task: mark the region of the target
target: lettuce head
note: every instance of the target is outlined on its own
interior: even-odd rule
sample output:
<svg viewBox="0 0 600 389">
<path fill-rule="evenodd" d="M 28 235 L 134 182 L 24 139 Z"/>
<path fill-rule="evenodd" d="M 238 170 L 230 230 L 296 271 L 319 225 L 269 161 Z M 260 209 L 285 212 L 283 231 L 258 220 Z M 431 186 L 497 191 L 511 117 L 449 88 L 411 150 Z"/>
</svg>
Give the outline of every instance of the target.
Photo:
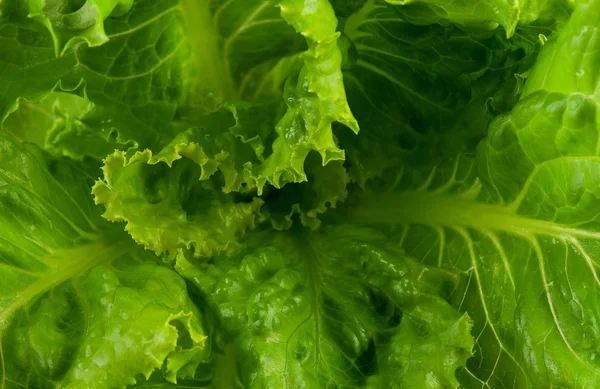
<svg viewBox="0 0 600 389">
<path fill-rule="evenodd" d="M 0 0 L 0 389 L 360 389 L 600 389 L 600 0 Z"/>
</svg>

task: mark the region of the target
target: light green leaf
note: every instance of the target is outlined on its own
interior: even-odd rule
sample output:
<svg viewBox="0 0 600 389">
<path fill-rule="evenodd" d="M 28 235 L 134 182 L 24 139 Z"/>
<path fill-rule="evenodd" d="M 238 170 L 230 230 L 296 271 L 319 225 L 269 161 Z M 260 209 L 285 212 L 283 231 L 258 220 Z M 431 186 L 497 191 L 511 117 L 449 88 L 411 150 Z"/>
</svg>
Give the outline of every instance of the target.
<svg viewBox="0 0 600 389">
<path fill-rule="evenodd" d="M 0 384 L 5 388 L 123 388 L 142 376 L 149 376 L 154 370 L 164 367 L 166 378 L 174 382 L 180 376 L 187 376 L 204 356 L 204 333 L 197 310 L 190 300 L 183 280 L 175 272 L 155 264 L 157 259 L 145 253 L 140 253 L 134 245 L 102 219 L 89 194 L 90 177 L 87 166 L 48 158 L 36 146 L 21 144 L 3 137 L 0 141 L 0 275 L 3 281 L 0 287 Z"/>
<path fill-rule="evenodd" d="M 2 134 L 20 142 L 33 143 L 42 149 L 46 146 L 47 133 L 52 126 L 56 119 L 50 107 L 25 102 L 21 102 L 19 109 L 10 115 L 3 124 L 2 129 Z"/>
<path fill-rule="evenodd" d="M 308 156 L 305 166 L 310 180 L 297 185 L 289 185 L 280 190 L 268 186 L 260 198 L 252 199 L 257 193 L 260 171 L 265 152 L 264 144 L 273 138 L 269 127 L 274 121 L 274 106 L 225 103 L 208 94 L 196 110 L 192 110 L 178 125 L 190 129 L 180 132 L 169 145 L 155 156 L 149 151 L 138 153 L 128 160 L 124 153 L 116 152 L 105 160 L 104 181 L 98 182 L 94 190 L 97 203 L 104 205 L 108 211 L 103 215 L 110 221 L 127 221 L 127 229 L 137 242 L 158 253 L 175 252 L 177 248 L 197 247 L 196 255 L 209 255 L 214 252 L 236 248 L 238 235 L 248 228 L 254 228 L 256 221 L 268 218 L 277 229 L 291 228 L 293 216 L 299 215 L 302 223 L 312 228 L 320 226 L 319 216 L 346 199 L 349 178 L 341 162 L 336 161 L 323 166 L 320 156 L 316 152 Z M 206 211 L 187 209 L 191 203 L 206 203 Z M 177 166 L 172 169 L 160 167 L 164 163 Z M 225 222 L 232 217 L 238 221 L 234 223 Z M 143 164 L 159 165 L 151 169 Z M 189 226 L 202 226 L 199 231 Z M 196 180 L 211 182 L 194 184 Z M 270 205 L 261 208 L 265 200 Z M 213 112 L 202 112 L 201 107 Z M 163 174 L 174 175 L 167 179 Z M 216 229 L 216 225 L 228 226 Z"/>
<path fill-rule="evenodd" d="M 47 29 L 53 39 L 55 53 L 57 57 L 61 56 L 71 47 L 83 42 L 88 46 L 93 47 L 101 45 L 109 40 L 104 30 L 104 20 L 113 15 L 121 15 L 127 12 L 133 4 L 133 0 L 89 0 L 81 1 L 65 0 L 51 1 L 21 0 L 5 0 L 0 5 L 0 20 L 7 19 L 12 22 L 18 22 L 26 25 L 35 22 Z"/>
<path fill-rule="evenodd" d="M 176 269 L 202 292 L 202 298 L 217 315 L 220 323 L 234 342 L 237 371 L 245 388 L 346 388 L 363 387 L 392 388 L 397 387 L 458 388 L 454 372 L 471 354 L 473 339 L 469 333 L 471 326 L 469 318 L 450 307 L 443 297 L 444 291 L 457 281 L 457 273 L 423 266 L 391 247 L 383 234 L 368 229 L 339 227 L 314 233 L 298 231 L 277 234 L 270 231 L 249 236 L 241 252 L 233 257 L 218 257 L 209 263 L 190 262 L 181 255 L 177 258 Z"/>
<path fill-rule="evenodd" d="M 0 125 L 4 122 L 9 114 L 18 108 L 18 101 L 24 99 L 31 101 L 38 101 L 44 99 L 53 89 L 75 89 L 80 82 L 80 78 L 72 72 L 77 62 L 73 54 L 57 58 L 54 51 L 52 38 L 48 33 L 29 29 L 14 23 L 10 23 L 3 18 L 7 16 L 3 13 L 0 22 L 0 64 L 2 68 L 0 75 L 0 81 L 2 85 L 2 92 L 0 96 Z"/>
<path fill-rule="evenodd" d="M 117 153 L 107 159 L 105 166 L 105 184 L 99 183 L 95 190 L 97 201 L 107 207 L 106 218 L 113 221 L 128 221 L 127 228 L 137 242 L 158 253 L 169 252 L 174 253 L 176 248 L 194 246 L 196 255 L 208 255 L 215 251 L 226 250 L 234 247 L 237 234 L 254 225 L 254 216 L 258 211 L 262 201 L 256 199 L 251 203 L 237 203 L 223 195 L 209 193 L 219 188 L 220 176 L 211 182 L 201 193 L 220 199 L 204 220 L 190 223 L 185 219 L 191 214 L 175 200 L 179 184 L 170 185 L 168 201 L 164 202 L 162 193 L 148 204 L 141 197 L 141 188 L 148 185 L 145 171 L 140 166 L 147 162 L 154 165 L 162 158 L 168 164 L 184 155 L 197 163 L 197 179 L 205 180 L 218 170 L 223 174 L 223 192 L 239 191 L 250 194 L 255 188 L 260 196 L 265 185 L 271 183 L 278 187 L 288 182 L 305 181 L 304 164 L 310 151 L 321 153 L 322 165 L 334 160 L 343 160 L 345 154 L 336 145 L 331 126 L 336 121 L 359 130 L 346 102 L 341 71 L 341 53 L 337 45 L 336 18 L 328 2 L 320 0 L 312 5 L 292 1 L 279 3 L 283 18 L 306 37 L 309 48 L 301 57 L 303 65 L 297 74 L 288 80 L 285 95 L 288 107 L 282 119 L 270 128 L 264 125 L 279 115 L 276 104 L 250 105 L 244 102 L 222 103 L 224 96 L 217 95 L 212 103 L 207 95 L 196 91 L 188 102 L 189 106 L 180 109 L 180 120 L 172 125 L 167 133 L 180 133 L 154 158 L 146 151 L 135 155 L 127 163 L 125 154 Z M 325 211 L 327 203 L 334 204 L 345 197 L 346 174 L 338 163 L 331 168 L 322 171 L 336 170 L 342 174 L 329 188 L 308 188 L 320 197 L 311 204 L 303 205 L 307 223 L 317 225 L 316 215 Z M 212 17 L 216 19 L 241 15 L 229 15 L 231 4 L 222 4 Z M 225 217 L 235 217 L 238 221 L 217 230 L 217 237 L 209 236 L 215 229 L 215 223 L 223 225 Z M 263 3 L 249 17 L 256 18 L 274 4 Z M 219 50 L 228 55 L 226 40 L 223 47 L 218 46 L 211 55 L 219 59 Z M 204 15 L 207 10 L 198 5 L 194 9 Z M 233 115 L 233 123 L 226 125 L 229 115 Z M 204 128 L 185 131 L 187 126 Z M 190 178 L 185 176 L 174 181 L 184 181 Z M 135 161 L 137 167 L 125 168 Z M 213 86 L 217 93 L 228 94 Z M 209 31 L 203 31 L 204 36 L 209 38 Z M 224 212 L 225 203 L 230 209 Z M 198 214 L 193 219 L 202 219 Z M 292 211 L 291 204 L 286 213 Z"/>
<path fill-rule="evenodd" d="M 178 143 L 195 143 L 201 146 L 206 159 L 213 160 L 208 163 L 206 177 L 218 169 L 224 178 L 223 192 L 227 193 L 232 192 L 248 192 L 256 189 L 261 165 L 275 136 L 272 131 L 281 110 L 279 104 L 251 104 L 239 101 L 234 103 L 224 102 L 218 97 L 211 94 L 206 94 L 193 105 L 182 113 L 180 121 L 174 124 L 177 128 L 178 135 L 170 142 L 171 146 Z"/>
<path fill-rule="evenodd" d="M 358 126 L 347 105 L 341 73 L 341 54 L 337 44 L 337 20 L 329 3 L 325 0 L 308 3 L 297 1 L 191 1 L 142 0 L 134 3 L 129 12 L 106 20 L 104 26 L 108 40 L 98 47 L 76 45 L 59 58 L 53 58 L 51 46 L 61 39 L 57 36 L 26 29 L 13 14 L 7 14 L 0 24 L 0 38 L 4 44 L 3 52 L 6 69 L 0 77 L 10 86 L 0 102 L 0 117 L 3 122 L 9 113 L 17 110 L 19 100 L 42 101 L 53 91 L 72 91 L 82 87 L 80 110 L 64 122 L 65 107 L 51 130 L 37 125 L 35 130 L 48 132 L 44 147 L 72 157 L 98 156 L 110 148 L 128 149 L 132 147 L 160 150 L 176 135 L 173 119 L 192 107 L 199 96 L 210 90 L 226 101 L 269 102 L 278 101 L 287 105 L 287 111 L 271 131 L 277 133 L 265 147 L 270 151 L 257 174 L 257 183 L 260 191 L 267 182 L 278 186 L 306 179 L 303 167 L 306 156 L 313 150 L 321 154 L 324 165 L 332 160 L 343 160 L 345 154 L 337 146 L 331 128 L 332 122 L 341 122 L 357 132 Z M 93 150 L 88 145 L 104 143 L 106 147 Z M 94 3 L 88 2 L 79 10 L 85 13 Z M 20 48 L 27 43 L 29 54 Z M 43 102 L 47 108 L 56 102 Z M 282 84 L 288 80 L 285 92 Z"/>
<path fill-rule="evenodd" d="M 194 360 L 204 360 L 203 347 L 205 338 L 195 309 L 189 300 L 183 280 L 166 268 L 152 264 L 122 266 L 115 269 L 101 264 L 119 260 L 121 264 L 125 258 L 106 249 L 106 244 L 81 246 L 76 250 L 66 250 L 44 261 L 45 265 L 56 266 L 53 270 L 32 269 L 29 274 L 35 274 L 36 278 L 17 290 L 4 286 L 4 293 L 22 292 L 18 298 L 3 305 L 2 319 L 6 326 L 2 333 L 3 367 L 2 381 L 7 388 L 25 387 L 30 388 L 123 388 L 139 379 L 138 375 L 149 376 L 152 371 L 165 365 L 166 377 L 175 382 L 178 374 L 186 375 L 198 364 Z M 192 343 L 189 349 L 181 350 L 178 341 L 188 336 Z M 184 353 L 195 356 L 186 364 L 179 363 Z"/>
<path fill-rule="evenodd" d="M 562 31 L 558 38 L 547 43 L 538 60 L 533 71 L 526 84 L 523 93 L 524 97 L 538 90 L 543 90 L 565 94 L 580 93 L 591 96 L 596 100 L 600 100 L 600 70 L 597 65 L 600 60 L 600 53 L 596 50 L 600 45 L 598 38 L 593 32 L 597 30 L 598 22 L 597 12 L 599 7 L 597 1 L 581 1 L 577 11 L 573 15 L 566 27 Z M 568 57 L 562 53 L 569 53 Z"/>
<path fill-rule="evenodd" d="M 259 184 L 268 181 L 279 188 L 286 182 L 305 182 L 304 162 L 310 151 L 317 151 L 321 156 L 324 165 L 331 161 L 344 159 L 344 152 L 336 145 L 331 126 L 334 121 L 348 126 L 355 134 L 359 130 L 358 125 L 351 112 L 346 99 L 342 77 L 341 66 L 342 56 L 337 44 L 340 33 L 336 31 L 337 20 L 330 4 L 325 0 L 306 2 L 298 0 L 283 0 L 278 5 L 281 9 L 282 17 L 307 39 L 309 48 L 303 55 L 304 64 L 297 78 L 290 78 L 285 88 L 284 96 L 288 109 L 276 127 L 278 137 L 273 144 L 273 154 L 265 161 Z"/>
<path fill-rule="evenodd" d="M 117 151 L 107 158 L 103 168 L 104 180 L 96 182 L 93 192 L 97 204 L 102 204 L 106 209 L 103 217 L 111 221 L 126 222 L 125 229 L 137 243 L 158 254 L 167 253 L 174 256 L 179 249 L 191 249 L 196 256 L 209 256 L 222 251 L 232 252 L 237 246 L 237 239 L 249 228 L 253 228 L 259 217 L 262 202 L 259 198 L 237 201 L 221 191 L 221 186 L 237 183 L 237 172 L 231 169 L 230 155 L 223 151 L 211 156 L 193 139 L 202 138 L 207 134 L 201 128 L 182 134 L 158 154 L 153 155 L 151 151 L 138 152 L 128 159 L 123 152 Z M 220 168 L 225 177 L 223 182 L 220 176 L 210 177 Z"/>
<path fill-rule="evenodd" d="M 182 19 L 179 13 L 166 11 L 169 7 L 168 1 L 145 0 L 135 2 L 131 11 L 123 16 L 107 19 L 104 26 L 109 41 L 98 47 L 76 45 L 65 51 L 63 56 L 55 58 L 53 46 L 58 38 L 46 32 L 32 29 L 10 16 L 0 21 L 0 63 L 3 69 L 0 78 L 3 87 L 0 99 L 0 123 L 5 121 L 7 116 L 18 108 L 19 101 L 25 100 L 34 103 L 44 100 L 52 91 L 77 91 L 82 98 L 89 100 L 80 103 L 90 106 L 86 114 L 79 118 L 80 124 L 63 131 L 63 135 L 71 137 L 71 141 L 59 146 L 66 148 L 65 154 L 85 156 L 90 142 L 108 138 L 108 134 L 115 134 L 116 142 L 124 148 L 131 142 L 144 148 L 161 143 L 163 137 L 169 139 L 168 126 L 174 117 L 176 102 L 182 98 L 186 76 L 184 71 L 188 50 L 183 38 Z M 48 132 L 47 127 L 34 130 Z M 89 0 L 82 10 L 92 4 Z M 79 137 L 83 146 L 79 149 Z"/>
<path fill-rule="evenodd" d="M 462 269 L 469 277 L 454 291 L 452 299 L 456 307 L 472 315 L 477 339 L 475 355 L 461 376 L 461 383 L 467 388 L 495 387 L 528 388 L 551 387 L 586 388 L 600 386 L 600 367 L 598 363 L 598 294 L 600 290 L 597 255 L 600 239 L 598 215 L 600 211 L 600 168 L 597 78 L 582 79 L 565 76 L 580 69 L 588 69 L 586 61 L 597 53 L 600 43 L 598 32 L 600 2 L 594 1 L 579 6 L 569 23 L 555 43 L 546 47 L 527 82 L 528 94 L 507 114 L 502 115 L 491 123 L 488 137 L 479 145 L 475 156 L 464 155 L 427 169 L 406 169 L 388 178 L 387 194 L 367 196 L 349 219 L 359 222 L 397 225 L 396 235 L 403 250 L 410 256 L 421 259 L 425 264 Z M 568 46 L 581 62 L 553 60 L 549 54 Z"/>
<path fill-rule="evenodd" d="M 526 0 L 522 1 L 504 0 L 460 0 L 456 1 L 444 0 L 384 0 L 391 4 L 398 5 L 409 8 L 403 11 L 410 15 L 412 20 L 418 24 L 429 24 L 439 22 L 448 21 L 462 27 L 480 29 L 494 29 L 499 25 L 503 27 L 506 32 L 507 37 L 511 37 L 519 24 L 525 25 L 537 22 L 543 23 L 555 20 L 566 21 L 576 0 Z"/>
<path fill-rule="evenodd" d="M 81 159 L 87 156 L 100 160 L 117 149 L 134 147 L 135 141 L 121 144 L 115 131 L 105 127 L 99 131 L 93 130 L 85 121 L 94 120 L 95 113 L 95 107 L 90 100 L 75 94 L 60 92 L 53 92 L 40 103 L 36 104 L 21 102 L 20 107 L 17 111 L 9 116 L 3 127 L 4 131 L 23 141 L 31 142 L 51 153 L 59 156 L 64 155 L 74 159 Z"/>
<path fill-rule="evenodd" d="M 180 10 L 184 16 L 188 39 L 192 48 L 193 61 L 191 65 L 195 73 L 192 89 L 197 91 L 210 90 L 227 100 L 235 100 L 242 99 L 249 102 L 263 102 L 281 98 L 283 84 L 288 77 L 302 66 L 302 59 L 297 55 L 306 48 L 305 40 L 294 31 L 281 16 L 277 6 L 278 0 L 249 0 L 245 1 L 209 0 L 180 0 Z"/>
</svg>

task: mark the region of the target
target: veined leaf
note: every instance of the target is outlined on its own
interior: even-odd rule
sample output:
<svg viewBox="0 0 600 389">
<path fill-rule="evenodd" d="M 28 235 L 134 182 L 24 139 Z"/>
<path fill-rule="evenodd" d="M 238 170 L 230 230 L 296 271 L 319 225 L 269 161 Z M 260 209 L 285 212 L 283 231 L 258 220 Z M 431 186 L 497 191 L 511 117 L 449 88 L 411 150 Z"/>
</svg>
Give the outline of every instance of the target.
<svg viewBox="0 0 600 389">
<path fill-rule="evenodd" d="M 179 255 L 175 268 L 199 289 L 203 299 L 216 314 L 220 324 L 234 342 L 235 359 L 240 380 L 245 388 L 324 388 L 329 387 L 352 388 L 356 387 L 379 388 L 414 387 L 430 388 L 459 387 L 453 372 L 470 356 L 473 339 L 469 333 L 471 325 L 469 317 L 454 310 L 443 298 L 445 288 L 451 288 L 458 275 L 450 271 L 425 267 L 391 248 L 383 234 L 365 228 L 341 227 L 313 233 L 292 232 L 280 233 L 267 232 L 250 235 L 239 254 L 232 257 L 217 257 L 210 263 L 193 263 Z"/>
<path fill-rule="evenodd" d="M 507 40 L 502 30 L 484 33 L 467 33 L 453 26 L 419 26 L 412 24 L 402 7 L 371 1 L 345 21 L 343 29 L 346 57 L 344 76 L 349 103 L 360 124 L 364 123 L 362 132 L 356 137 L 339 132 L 340 142 L 348 157 L 346 162 L 352 180 L 363 186 L 370 178 L 380 176 L 389 167 L 405 164 L 414 165 L 435 163 L 463 151 L 470 151 L 485 134 L 490 120 L 496 115 L 511 108 L 517 100 L 522 88 L 522 78 L 514 76 L 526 71 L 532 64 L 541 45 L 534 36 L 539 32 L 549 33 L 550 29 L 519 30 L 519 34 L 511 40 Z"/>
<path fill-rule="evenodd" d="M 481 1 L 465 0 L 454 1 L 424 0 L 384 0 L 391 4 L 400 5 L 407 8 L 404 12 L 410 15 L 412 21 L 417 24 L 443 23 L 447 21 L 466 28 L 477 29 L 494 29 L 499 25 L 503 27 L 506 32 L 507 37 L 511 37 L 519 24 L 529 24 L 535 22 L 546 22 L 554 20 L 566 21 L 574 5 L 575 0 L 527 0 L 523 1 L 503 0 L 485 0 Z"/>
<path fill-rule="evenodd" d="M 123 234 L 106 227 L 108 223 L 102 220 L 89 194 L 90 177 L 84 168 L 64 161 L 49 159 L 34 146 L 20 144 L 2 137 L 0 143 L 0 273 L 2 280 L 0 291 L 0 385 L 5 388 L 122 388 L 162 367 L 165 377 L 174 382 L 180 377 L 189 375 L 204 358 L 205 336 L 198 311 L 189 299 L 184 281 L 174 272 L 156 264 L 157 260 L 139 251 Z"/>
<path fill-rule="evenodd" d="M 87 101 L 80 103 L 90 105 L 78 126 L 71 128 L 71 142 L 62 144 L 51 137 L 45 141 L 52 146 L 66 149 L 65 154 L 84 157 L 90 148 L 79 149 L 78 141 L 84 144 L 102 138 L 106 139 L 114 132 L 117 143 L 124 148 L 130 141 L 141 147 L 156 145 L 169 135 L 166 131 L 175 114 L 176 102 L 182 97 L 186 76 L 184 71 L 188 56 L 183 38 L 182 18 L 177 12 L 164 12 L 173 6 L 169 1 L 136 1 L 131 11 L 123 16 L 107 19 L 103 27 L 109 40 L 100 46 L 94 47 L 78 44 L 65 51 L 63 56 L 56 57 L 53 47 L 58 38 L 45 31 L 41 31 L 21 22 L 14 14 L 6 14 L 0 21 L 0 50 L 2 71 L 0 75 L 4 88 L 0 100 L 0 122 L 4 122 L 9 114 L 17 109 L 21 100 L 34 103 L 44 100 L 52 91 L 63 92 L 76 92 Z M 41 126 L 30 130 L 48 132 L 48 128 Z M 93 2 L 88 1 L 79 11 L 87 10 Z"/>
<path fill-rule="evenodd" d="M 104 30 L 104 21 L 110 16 L 117 16 L 127 13 L 134 0 L 87 0 L 83 2 L 72 0 L 45 1 L 25 0 L 5 0 L 0 5 L 0 22 L 7 21 L 18 23 L 31 30 L 36 30 L 36 23 L 47 30 L 52 38 L 56 57 L 60 57 L 70 48 L 80 43 L 84 43 L 91 47 L 100 46 L 109 39 Z"/>
<path fill-rule="evenodd" d="M 8 114 L 16 110 L 21 99 L 36 102 L 46 99 L 52 91 L 72 92 L 80 88 L 82 110 L 65 126 L 61 110 L 50 131 L 42 125 L 36 131 L 48 131 L 44 147 L 74 157 L 97 156 L 107 149 L 117 147 L 124 150 L 133 147 L 161 150 L 176 135 L 171 124 L 175 117 L 208 89 L 224 99 L 257 102 L 278 100 L 287 104 L 287 112 L 271 130 L 277 134 L 267 149 L 271 152 L 258 171 L 256 180 L 261 191 L 266 182 L 277 186 L 306 179 L 303 168 L 305 157 L 313 150 L 321 154 L 324 163 L 345 158 L 343 152 L 336 146 L 331 127 L 332 122 L 341 122 L 357 132 L 358 126 L 347 105 L 341 73 L 341 54 L 337 46 L 336 18 L 328 1 L 320 0 L 309 4 L 293 1 L 252 1 L 247 4 L 237 1 L 143 0 L 133 3 L 130 12 L 106 20 L 102 25 L 107 32 L 104 44 L 76 45 L 56 59 L 51 46 L 60 40 L 58 36 L 37 31 L 20 24 L 22 13 L 6 12 L 0 23 L 0 37 L 5 70 L 0 76 L 10 84 L 0 101 L 0 118 L 3 123 Z M 90 10 L 95 2 L 87 2 L 77 12 L 101 21 L 100 14 Z M 90 149 L 89 144 L 107 142 L 105 148 Z M 283 94 L 283 82 L 290 78 Z"/>
<path fill-rule="evenodd" d="M 469 276 L 463 285 L 455 290 L 453 300 L 457 308 L 468 311 L 474 318 L 474 331 L 477 341 L 475 357 L 469 362 L 461 380 L 466 387 L 490 387 L 507 386 L 517 388 L 557 387 L 582 388 L 599 386 L 597 311 L 599 289 L 597 253 L 600 241 L 600 232 L 598 224 L 600 171 L 597 77 L 593 71 L 578 78 L 563 77 L 577 72 L 581 62 L 594 57 L 599 49 L 597 1 L 578 6 L 569 23 L 556 41 L 545 48 L 525 87 L 528 93 L 509 114 L 502 115 L 491 124 L 488 137 L 479 145 L 475 156 L 461 156 L 448 163 L 420 171 L 407 169 L 398 173 L 388 191 L 365 200 L 352 216 L 351 220 L 398 225 L 399 244 L 410 255 L 428 264 L 462 269 Z M 558 59 L 551 54 L 568 49 L 580 54 L 577 61 L 570 58 Z"/>
</svg>

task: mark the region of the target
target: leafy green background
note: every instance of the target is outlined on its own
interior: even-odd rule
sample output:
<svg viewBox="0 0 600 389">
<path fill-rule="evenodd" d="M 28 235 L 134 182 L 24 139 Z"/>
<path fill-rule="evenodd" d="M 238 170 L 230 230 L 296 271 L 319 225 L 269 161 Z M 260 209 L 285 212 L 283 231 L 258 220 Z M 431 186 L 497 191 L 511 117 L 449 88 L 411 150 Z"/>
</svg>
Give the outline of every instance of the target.
<svg viewBox="0 0 600 389">
<path fill-rule="evenodd" d="M 3 388 L 510 388 L 588 388 L 600 385 L 598 361 L 598 303 L 599 201 L 600 1 L 587 1 L 291 0 L 0 0 L 0 375 Z"/>
</svg>

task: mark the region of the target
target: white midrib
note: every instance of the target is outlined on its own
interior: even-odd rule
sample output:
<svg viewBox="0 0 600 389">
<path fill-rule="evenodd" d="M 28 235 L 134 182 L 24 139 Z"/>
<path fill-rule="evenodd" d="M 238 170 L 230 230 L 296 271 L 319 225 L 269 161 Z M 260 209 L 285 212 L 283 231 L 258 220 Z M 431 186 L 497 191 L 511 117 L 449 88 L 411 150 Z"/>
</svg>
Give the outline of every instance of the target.
<svg viewBox="0 0 600 389">
<path fill-rule="evenodd" d="M 365 223 L 402 224 L 419 224 L 431 226 L 455 228 L 460 227 L 484 231 L 502 231 L 526 235 L 536 234 L 550 236 L 562 239 L 573 237 L 596 239 L 600 240 L 600 232 L 591 231 L 579 228 L 519 215 L 510 208 L 496 205 L 492 205 L 452 196 L 421 191 L 411 191 L 402 193 L 371 196 L 351 215 L 353 222 Z"/>
<path fill-rule="evenodd" d="M 25 306 L 38 296 L 68 280 L 84 273 L 96 265 L 102 263 L 108 263 L 122 255 L 127 249 L 124 245 L 120 244 L 108 245 L 105 243 L 95 243 L 75 248 L 58 251 L 50 258 L 46 261 L 54 265 L 45 272 L 39 274 L 39 278 L 23 290 L 17 293 L 14 299 L 0 311 L 0 330 L 8 325 L 10 317 L 20 308 Z"/>
</svg>

